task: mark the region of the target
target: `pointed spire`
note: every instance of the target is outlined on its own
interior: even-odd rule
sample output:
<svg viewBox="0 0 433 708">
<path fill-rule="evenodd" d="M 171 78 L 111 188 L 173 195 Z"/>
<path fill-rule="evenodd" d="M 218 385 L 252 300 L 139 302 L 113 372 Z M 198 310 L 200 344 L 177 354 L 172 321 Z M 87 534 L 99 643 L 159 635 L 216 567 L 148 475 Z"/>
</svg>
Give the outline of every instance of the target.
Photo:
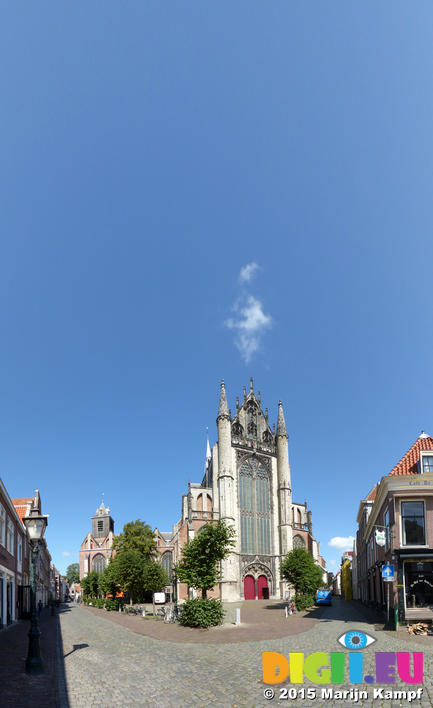
<svg viewBox="0 0 433 708">
<path fill-rule="evenodd" d="M 253 377 L 250 377 L 250 393 L 253 393 Z"/>
<path fill-rule="evenodd" d="M 275 424 L 274 422 L 272 427 L 273 433 L 274 437 L 275 435 Z"/>
<path fill-rule="evenodd" d="M 247 387 L 243 386 L 243 393 L 244 403 L 246 400 L 246 388 Z"/>
<path fill-rule="evenodd" d="M 282 403 L 283 402 L 279 401 L 277 427 L 277 436 L 279 436 L 288 437 L 286 427 Z"/>
<path fill-rule="evenodd" d="M 224 379 L 221 382 L 220 396 L 217 421 L 218 420 L 225 417 L 229 419 L 229 412 L 227 402 Z"/>
<path fill-rule="evenodd" d="M 268 421 L 268 408 L 266 408 L 265 411 L 265 417 L 267 423 Z"/>
<path fill-rule="evenodd" d="M 257 398 L 259 406 L 261 406 L 261 392 L 259 391 L 258 393 L 258 397 Z"/>
<path fill-rule="evenodd" d="M 211 453 L 209 439 L 208 433 L 208 429 L 206 426 L 206 435 L 207 439 L 206 450 L 206 459 L 207 461 L 211 459 Z"/>
<path fill-rule="evenodd" d="M 239 397 L 236 397 L 236 410 L 238 413 L 239 409 Z"/>
</svg>

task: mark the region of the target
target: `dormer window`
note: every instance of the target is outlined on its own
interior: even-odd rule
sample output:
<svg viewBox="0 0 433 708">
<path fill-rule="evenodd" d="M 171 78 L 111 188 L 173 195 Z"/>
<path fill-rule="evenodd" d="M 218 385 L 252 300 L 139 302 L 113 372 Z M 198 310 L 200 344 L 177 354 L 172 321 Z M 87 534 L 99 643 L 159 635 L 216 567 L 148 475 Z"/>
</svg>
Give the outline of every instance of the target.
<svg viewBox="0 0 433 708">
<path fill-rule="evenodd" d="M 433 472 L 433 454 L 430 454 L 426 455 L 422 455 L 421 460 L 421 469 L 422 473 L 426 473 Z"/>
</svg>

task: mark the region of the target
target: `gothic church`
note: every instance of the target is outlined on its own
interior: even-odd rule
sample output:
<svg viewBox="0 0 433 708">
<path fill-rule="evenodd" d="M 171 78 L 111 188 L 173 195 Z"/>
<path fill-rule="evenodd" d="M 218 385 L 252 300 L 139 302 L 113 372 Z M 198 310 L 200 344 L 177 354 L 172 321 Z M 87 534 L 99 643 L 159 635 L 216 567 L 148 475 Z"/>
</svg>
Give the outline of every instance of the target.
<svg viewBox="0 0 433 708">
<path fill-rule="evenodd" d="M 156 530 L 159 555 L 163 566 L 168 570 L 180 559 L 183 545 L 193 538 L 203 524 L 210 520 L 223 519 L 236 528 L 236 546 L 222 565 L 221 582 L 212 595 L 226 601 L 249 599 L 285 598 L 289 587 L 280 578 L 280 562 L 293 547 L 304 547 L 311 552 L 317 564 L 326 572 L 319 545 L 313 535 L 311 511 L 307 510 L 307 503 L 293 503 L 288 450 L 288 437 L 281 401 L 278 406 L 277 428 L 270 428 L 267 409 L 262 410 L 260 392 L 255 396 L 252 378 L 249 392 L 244 388 L 242 405 L 236 398 L 236 413 L 233 417 L 228 407 L 224 380 L 221 384 L 217 423 L 218 439 L 211 452 L 208 442 L 203 481 L 197 484 L 189 483 L 188 492 L 182 498 L 182 516 L 171 532 L 162 533 Z M 188 598 L 188 588 L 179 582 L 178 599 Z"/>
</svg>

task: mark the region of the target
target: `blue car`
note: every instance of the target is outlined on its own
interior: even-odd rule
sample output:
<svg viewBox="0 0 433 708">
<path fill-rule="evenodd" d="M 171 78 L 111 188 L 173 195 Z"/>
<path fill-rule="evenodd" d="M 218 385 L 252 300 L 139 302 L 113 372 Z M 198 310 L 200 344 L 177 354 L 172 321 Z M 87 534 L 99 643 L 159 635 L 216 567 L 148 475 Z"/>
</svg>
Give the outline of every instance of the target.
<svg viewBox="0 0 433 708">
<path fill-rule="evenodd" d="M 316 594 L 316 600 L 315 598 L 316 605 L 332 605 L 332 601 L 331 592 L 330 590 L 318 590 Z"/>
</svg>

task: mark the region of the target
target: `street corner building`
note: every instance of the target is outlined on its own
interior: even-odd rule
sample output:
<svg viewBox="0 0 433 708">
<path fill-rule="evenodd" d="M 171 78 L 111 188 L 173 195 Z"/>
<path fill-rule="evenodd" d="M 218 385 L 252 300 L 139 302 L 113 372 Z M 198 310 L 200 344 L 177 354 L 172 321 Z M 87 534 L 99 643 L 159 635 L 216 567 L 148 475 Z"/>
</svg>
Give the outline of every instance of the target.
<svg viewBox="0 0 433 708">
<path fill-rule="evenodd" d="M 249 393 L 244 386 L 242 404 L 236 398 L 236 412 L 233 417 L 228 406 L 225 385 L 222 380 L 217 418 L 217 442 L 211 449 L 208 441 L 202 483 L 189 483 L 187 494 L 182 496 L 182 517 L 170 533 L 156 530 L 159 557 L 164 568 L 170 572 L 172 565 L 180 560 L 183 545 L 193 538 L 203 524 L 212 520 L 223 520 L 236 529 L 236 544 L 229 556 L 222 563 L 220 584 L 208 595 L 227 601 L 275 598 L 285 598 L 289 587 L 280 577 L 280 561 L 294 548 L 306 548 L 326 574 L 325 564 L 320 555 L 320 545 L 313 536 L 312 515 L 305 503 L 293 503 L 288 448 L 288 438 L 282 403 L 278 404 L 277 428 L 269 426 L 268 409 L 262 410 L 260 391 L 256 397 L 251 379 Z M 179 599 L 185 599 L 194 592 L 180 582 L 177 589 Z"/>
<path fill-rule="evenodd" d="M 403 622 L 433 619 L 433 437 L 423 432 L 416 441 L 389 473 L 380 480 L 361 502 L 357 518 L 358 528 L 354 549 L 353 567 L 355 572 L 353 587 L 354 597 L 368 604 L 385 609 L 388 594 L 392 616 Z M 382 568 L 386 563 L 394 566 L 395 578 L 392 582 L 383 581 Z"/>
</svg>

